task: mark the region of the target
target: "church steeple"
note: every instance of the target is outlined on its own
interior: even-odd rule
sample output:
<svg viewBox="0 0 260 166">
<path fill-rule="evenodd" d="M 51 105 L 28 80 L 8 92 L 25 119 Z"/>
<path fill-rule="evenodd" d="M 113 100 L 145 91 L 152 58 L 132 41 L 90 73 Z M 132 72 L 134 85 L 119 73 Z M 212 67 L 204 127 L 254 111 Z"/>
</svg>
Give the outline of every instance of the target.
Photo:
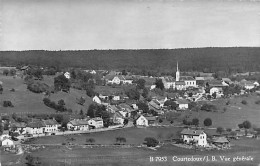
<svg viewBox="0 0 260 166">
<path fill-rule="evenodd" d="M 178 60 L 177 62 L 177 66 L 176 77 L 176 81 L 179 81 L 180 79 L 180 74 L 178 66 Z"/>
</svg>

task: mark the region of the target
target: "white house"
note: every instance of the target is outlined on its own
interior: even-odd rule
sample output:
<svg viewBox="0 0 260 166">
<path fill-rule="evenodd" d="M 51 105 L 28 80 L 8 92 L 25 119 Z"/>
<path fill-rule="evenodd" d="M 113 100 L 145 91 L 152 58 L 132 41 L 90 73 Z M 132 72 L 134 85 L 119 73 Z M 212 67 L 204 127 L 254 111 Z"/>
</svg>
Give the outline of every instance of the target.
<svg viewBox="0 0 260 166">
<path fill-rule="evenodd" d="M 206 133 L 202 130 L 185 129 L 184 128 L 181 132 L 181 138 L 182 138 L 184 142 L 190 144 L 188 143 L 194 142 L 196 145 L 205 147 L 207 144 L 207 137 Z"/>
<path fill-rule="evenodd" d="M 69 72 L 65 72 L 64 75 L 68 80 L 69 78 L 70 80 L 71 76 Z"/>
<path fill-rule="evenodd" d="M 113 123 L 118 124 L 124 124 L 124 117 L 120 112 L 116 112 L 112 114 L 111 118 L 113 122 Z"/>
<path fill-rule="evenodd" d="M 188 109 L 189 103 L 187 100 L 181 99 L 176 99 L 176 104 L 178 104 L 179 109 L 183 110 Z"/>
<path fill-rule="evenodd" d="M 142 115 L 140 115 L 136 120 L 136 125 L 139 126 L 148 126 L 148 120 Z"/>
<path fill-rule="evenodd" d="M 26 127 L 26 133 L 31 134 L 42 134 L 46 131 L 45 130 L 46 125 L 42 122 L 44 121 L 36 120 L 35 121 L 29 122 Z"/>
<path fill-rule="evenodd" d="M 85 131 L 89 130 L 88 120 L 87 122 L 87 120 L 76 119 L 69 121 L 67 124 L 67 128 L 70 130 L 74 130 L 74 131 L 78 130 Z"/>
<path fill-rule="evenodd" d="M 45 133 L 54 133 L 58 131 L 58 127 L 61 126 L 55 119 L 50 119 L 46 120 L 43 120 L 43 124 L 44 123 L 46 127 L 45 128 Z"/>
<path fill-rule="evenodd" d="M 256 80 L 253 84 L 257 87 L 259 86 L 259 84 Z"/>
<path fill-rule="evenodd" d="M 97 118 L 93 118 L 89 120 L 88 121 L 89 126 L 90 126 L 96 129 L 96 128 L 100 128 L 104 127 L 103 123 L 103 119 L 99 117 L 95 117 Z"/>
<path fill-rule="evenodd" d="M 9 138 L 5 138 L 1 141 L 1 145 L 5 147 L 9 147 L 14 145 L 14 142 Z"/>
<path fill-rule="evenodd" d="M 113 100 L 117 101 L 120 100 L 120 96 L 118 95 L 114 95 L 113 98 Z"/>
<path fill-rule="evenodd" d="M 0 141 L 2 141 L 7 138 L 10 138 L 11 136 L 7 134 L 4 134 L 0 136 Z"/>
<path fill-rule="evenodd" d="M 99 104 L 101 104 L 101 101 L 98 96 L 94 96 L 93 99 L 93 101 Z"/>
</svg>

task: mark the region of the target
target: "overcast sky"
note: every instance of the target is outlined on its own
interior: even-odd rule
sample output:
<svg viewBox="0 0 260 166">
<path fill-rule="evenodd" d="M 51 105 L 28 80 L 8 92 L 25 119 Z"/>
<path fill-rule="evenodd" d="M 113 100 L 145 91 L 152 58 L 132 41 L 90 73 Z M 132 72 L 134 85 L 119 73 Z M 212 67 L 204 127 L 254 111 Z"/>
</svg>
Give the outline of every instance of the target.
<svg viewBox="0 0 260 166">
<path fill-rule="evenodd" d="M 211 2 L 186 0 L 182 1 L 158 0 L 143 1 L 139 0 L 36 0 L 2 0 L 2 4 L 0 4 L 0 50 L 65 50 L 108 49 L 173 48 L 204 47 L 256 46 L 260 46 L 260 2 L 218 1 L 211 0 Z"/>
</svg>

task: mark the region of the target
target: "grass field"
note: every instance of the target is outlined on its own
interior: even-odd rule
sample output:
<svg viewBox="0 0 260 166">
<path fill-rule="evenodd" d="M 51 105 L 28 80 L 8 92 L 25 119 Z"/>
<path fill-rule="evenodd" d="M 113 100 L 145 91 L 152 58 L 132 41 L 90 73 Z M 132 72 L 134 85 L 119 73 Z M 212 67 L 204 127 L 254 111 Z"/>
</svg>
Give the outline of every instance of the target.
<svg viewBox="0 0 260 166">
<path fill-rule="evenodd" d="M 231 142 L 234 146 L 229 150 L 200 151 L 193 150 L 176 147 L 170 144 L 166 144 L 155 151 L 144 147 L 123 148 L 121 147 L 84 147 L 86 148 L 75 146 L 68 148 L 65 146 L 45 146 L 45 149 L 34 151 L 30 154 L 36 157 L 40 157 L 42 165 L 53 165 L 57 166 L 70 165 L 91 165 L 95 166 L 99 165 L 118 166 L 124 165 L 128 166 L 137 165 L 141 166 L 156 165 L 154 166 L 161 165 L 165 166 L 172 165 L 182 166 L 189 165 L 217 165 L 251 165 L 257 166 L 260 162 L 260 141 L 253 139 L 249 139 L 245 140 L 240 140 Z M 179 158 L 184 157 L 201 157 L 208 156 L 210 160 L 212 156 L 216 157 L 217 161 L 213 161 L 205 162 L 207 161 L 193 162 L 180 162 L 172 161 L 173 155 Z M 15 155 L 8 155 L 2 152 L 2 164 L 24 165 L 20 163 L 25 163 L 24 159 L 27 154 L 22 155 L 19 164 L 14 164 L 19 160 L 19 156 Z M 238 156 L 240 157 L 244 156 L 246 157 L 251 156 L 253 159 L 253 161 L 247 161 L 233 162 L 233 158 Z M 154 157 L 154 161 L 156 157 L 167 157 L 167 162 L 162 162 L 156 161 L 150 162 L 150 157 Z M 231 157 L 231 161 L 221 161 L 219 156 Z"/>
<path fill-rule="evenodd" d="M 22 79 L 19 77 L 14 78 L 10 76 L 6 76 L 0 75 L 0 79 L 3 83 L 3 87 L 4 89 L 3 94 L 0 95 L 0 113 L 19 113 L 23 112 L 28 113 L 26 112 L 35 113 L 53 113 L 57 111 L 44 105 L 43 101 L 42 101 L 45 96 L 42 94 L 33 93 L 27 89 L 27 85 L 24 84 Z M 73 111 L 78 113 L 82 109 L 85 113 L 90 103 L 92 103 L 92 99 L 86 95 L 85 91 L 75 90 L 77 89 L 71 89 L 70 93 L 60 92 L 54 93 L 56 94 L 51 94 L 51 95 L 50 99 L 57 102 L 58 100 L 62 99 L 64 100 L 67 107 L 67 108 L 71 108 Z M 51 86 L 53 85 L 53 77 L 51 76 L 45 76 L 43 82 Z M 2 102 L 5 100 L 9 100 L 13 103 L 14 107 L 10 108 L 12 107 L 7 108 L 2 106 Z M 77 98 L 81 98 L 79 97 L 83 97 L 87 100 L 86 101 L 83 107 L 82 105 L 76 104 Z M 14 88 L 16 92 L 11 92 L 10 89 L 11 89 Z"/>
<path fill-rule="evenodd" d="M 255 127 L 260 127 L 260 105 L 255 104 L 255 101 L 260 100 L 260 96 L 259 96 L 255 94 L 251 95 L 247 96 L 249 97 L 244 96 L 231 98 L 232 99 L 221 99 L 213 101 L 213 102 L 217 107 L 218 108 L 217 112 L 209 112 L 203 111 L 193 112 L 187 111 L 181 115 L 185 116 L 188 115 L 191 119 L 194 118 L 198 118 L 200 122 L 200 125 L 203 126 L 203 122 L 205 118 L 209 118 L 208 117 L 212 119 L 212 127 L 218 127 L 220 126 L 226 128 L 237 128 L 238 124 L 244 122 L 242 121 L 249 120 Z M 240 101 L 245 100 L 247 101 L 247 105 L 243 105 Z M 230 105 L 225 105 L 228 100 L 230 101 Z M 224 113 L 223 109 L 225 108 L 227 109 Z"/>
</svg>

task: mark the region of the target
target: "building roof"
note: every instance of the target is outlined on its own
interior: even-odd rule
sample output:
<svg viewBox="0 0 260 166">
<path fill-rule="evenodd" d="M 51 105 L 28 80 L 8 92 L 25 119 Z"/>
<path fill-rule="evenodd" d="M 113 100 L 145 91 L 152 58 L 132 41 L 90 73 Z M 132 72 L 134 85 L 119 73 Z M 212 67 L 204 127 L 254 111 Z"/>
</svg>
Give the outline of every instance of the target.
<svg viewBox="0 0 260 166">
<path fill-rule="evenodd" d="M 145 116 L 145 118 L 149 121 L 155 121 L 156 119 L 156 117 L 154 116 Z"/>
<path fill-rule="evenodd" d="M 222 78 L 222 80 L 229 83 L 232 82 L 231 79 L 227 78 Z"/>
<path fill-rule="evenodd" d="M 99 117 L 96 117 L 89 120 L 99 121 L 103 121 L 103 119 Z"/>
<path fill-rule="evenodd" d="M 27 125 L 27 127 L 34 128 L 46 127 L 46 126 L 43 121 L 39 120 L 34 120 L 36 121 L 29 122 Z"/>
<path fill-rule="evenodd" d="M 228 139 L 225 137 L 215 137 L 217 138 L 213 138 L 212 142 L 215 143 L 229 143 Z"/>
<path fill-rule="evenodd" d="M 47 120 L 43 120 L 44 124 L 47 125 L 58 125 L 59 123 L 54 119 L 49 119 Z"/>
<path fill-rule="evenodd" d="M 175 82 L 177 80 L 173 77 L 169 76 L 168 77 L 164 77 L 165 81 L 168 82 Z"/>
<path fill-rule="evenodd" d="M 200 80 L 203 81 L 204 79 L 204 77 L 195 77 L 196 80 Z"/>
<path fill-rule="evenodd" d="M 175 85 L 185 85 L 185 82 L 183 81 L 177 81 L 176 80 Z"/>
<path fill-rule="evenodd" d="M 68 123 L 70 123 L 74 126 L 87 125 L 88 125 L 88 121 L 87 120 L 75 119 L 73 120 L 72 120 Z"/>
<path fill-rule="evenodd" d="M 181 132 L 181 134 L 186 135 L 199 135 L 204 133 L 204 131 L 203 130 L 199 130 L 187 129 L 183 129 Z"/>
<path fill-rule="evenodd" d="M 180 76 L 180 80 L 182 81 L 195 80 L 193 77 L 189 76 Z"/>
<path fill-rule="evenodd" d="M 25 128 L 26 127 L 26 123 L 22 122 L 13 122 L 13 124 L 12 122 L 10 126 L 12 127 L 21 128 Z"/>
<path fill-rule="evenodd" d="M 212 80 L 208 81 L 209 86 L 212 87 L 221 87 L 225 86 L 222 82 L 221 80 Z"/>
<path fill-rule="evenodd" d="M 176 103 L 179 104 L 189 104 L 189 101 L 185 99 L 176 99 Z"/>
<path fill-rule="evenodd" d="M 160 109 L 160 105 L 159 105 L 153 100 L 149 102 L 148 105 L 149 105 L 155 109 L 159 110 Z"/>
</svg>

